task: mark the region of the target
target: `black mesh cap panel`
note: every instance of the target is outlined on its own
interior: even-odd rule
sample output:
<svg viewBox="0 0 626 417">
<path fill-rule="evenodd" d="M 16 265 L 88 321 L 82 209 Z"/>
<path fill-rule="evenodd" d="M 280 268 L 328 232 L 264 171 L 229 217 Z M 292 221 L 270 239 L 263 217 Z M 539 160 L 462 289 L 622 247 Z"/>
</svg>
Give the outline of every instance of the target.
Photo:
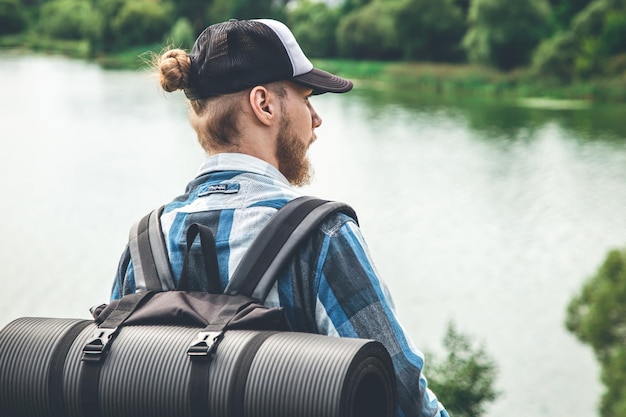
<svg viewBox="0 0 626 417">
<path fill-rule="evenodd" d="M 197 39 L 190 55 L 192 61 L 190 83 L 185 92 L 189 99 L 204 98 L 244 90 L 260 84 L 293 78 L 293 68 L 287 52 L 281 41 L 271 28 L 257 21 L 229 21 L 208 27 Z"/>
</svg>

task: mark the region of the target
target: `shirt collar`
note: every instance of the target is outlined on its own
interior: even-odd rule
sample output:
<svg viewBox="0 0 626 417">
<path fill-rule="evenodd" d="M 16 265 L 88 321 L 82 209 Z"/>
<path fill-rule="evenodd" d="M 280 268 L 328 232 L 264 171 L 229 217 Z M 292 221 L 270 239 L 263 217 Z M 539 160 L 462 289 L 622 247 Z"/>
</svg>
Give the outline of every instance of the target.
<svg viewBox="0 0 626 417">
<path fill-rule="evenodd" d="M 289 185 L 288 180 L 272 165 L 265 161 L 247 154 L 235 153 L 220 153 L 208 157 L 199 170 L 197 177 L 211 172 L 224 171 L 240 171 L 253 173 L 266 176 Z"/>
</svg>

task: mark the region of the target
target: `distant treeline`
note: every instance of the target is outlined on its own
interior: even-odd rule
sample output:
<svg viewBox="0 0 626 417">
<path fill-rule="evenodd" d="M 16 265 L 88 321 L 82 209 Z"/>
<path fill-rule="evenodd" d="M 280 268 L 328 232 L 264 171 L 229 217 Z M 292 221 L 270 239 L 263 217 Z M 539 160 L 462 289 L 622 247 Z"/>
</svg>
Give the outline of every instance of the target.
<svg viewBox="0 0 626 417">
<path fill-rule="evenodd" d="M 521 67 L 530 68 L 539 75 L 565 81 L 588 79 L 594 77 L 624 77 L 626 73 L 626 0 L 347 0 L 339 2 L 267 0 L 0 0 L 0 35 L 27 34 L 53 40 L 81 40 L 87 42 L 89 53 L 95 55 L 117 52 L 140 45 L 164 43 L 190 48 L 196 36 L 209 24 L 233 18 L 272 17 L 283 21 L 291 27 L 306 53 L 313 57 L 485 64 L 507 72 Z"/>
</svg>

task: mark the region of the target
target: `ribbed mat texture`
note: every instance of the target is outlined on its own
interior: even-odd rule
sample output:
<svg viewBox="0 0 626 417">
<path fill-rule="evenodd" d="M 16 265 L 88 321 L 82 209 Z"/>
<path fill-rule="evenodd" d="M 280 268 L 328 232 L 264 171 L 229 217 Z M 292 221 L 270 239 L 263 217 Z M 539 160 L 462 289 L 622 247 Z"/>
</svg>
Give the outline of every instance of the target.
<svg viewBox="0 0 626 417">
<path fill-rule="evenodd" d="M 232 330 L 226 332 L 210 364 L 207 400 L 210 417 L 363 417 L 394 416 L 397 397 L 393 368 L 389 355 L 381 344 L 372 340 L 337 338 L 305 333 Z M 96 326 L 91 322 L 74 319 L 34 318 L 19 318 L 0 330 L 0 417 L 81 417 L 79 381 L 83 345 L 91 338 Z M 101 417 L 190 417 L 189 380 L 191 365 L 187 350 L 199 332 L 198 328 L 167 326 L 128 326 L 120 329 L 104 359 L 99 382 L 99 406 Z"/>
</svg>

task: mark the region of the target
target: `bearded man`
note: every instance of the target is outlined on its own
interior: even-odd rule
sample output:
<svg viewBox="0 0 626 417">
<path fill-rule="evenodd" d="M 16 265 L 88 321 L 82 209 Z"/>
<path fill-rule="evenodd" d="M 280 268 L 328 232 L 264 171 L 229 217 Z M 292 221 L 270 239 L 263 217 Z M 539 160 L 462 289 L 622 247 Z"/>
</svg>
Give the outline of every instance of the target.
<svg viewBox="0 0 626 417">
<path fill-rule="evenodd" d="M 307 184 L 310 179 L 310 167 L 306 152 L 316 138 L 315 131 L 323 121 L 310 102 L 312 96 L 329 92 L 344 93 L 352 89 L 352 82 L 315 68 L 303 52 L 289 29 L 273 19 L 242 21 L 233 20 L 208 27 L 197 39 L 190 54 L 178 49 L 167 51 L 159 60 L 161 86 L 168 92 L 183 90 L 190 103 L 189 119 L 208 158 L 184 193 L 165 206 L 160 219 L 174 278 L 180 276 L 186 244 L 186 230 L 193 222 L 209 226 L 215 237 L 220 281 L 224 289 L 245 252 L 259 232 L 282 206 L 300 195 L 294 187 Z M 264 304 L 269 307 L 282 306 L 293 330 L 333 336 L 375 339 L 383 343 L 392 357 L 398 385 L 399 416 L 447 416 L 447 412 L 428 388 L 422 372 L 424 360 L 397 319 L 390 294 L 377 272 L 359 228 L 353 219 L 341 212 L 329 218 L 308 238 L 272 289 Z M 112 293 L 112 300 L 145 289 L 145 283 L 136 282 L 128 246 L 120 262 Z M 201 257 L 190 255 L 190 271 L 202 271 Z M 206 290 L 199 272 L 191 286 L 198 291 Z"/>
</svg>

